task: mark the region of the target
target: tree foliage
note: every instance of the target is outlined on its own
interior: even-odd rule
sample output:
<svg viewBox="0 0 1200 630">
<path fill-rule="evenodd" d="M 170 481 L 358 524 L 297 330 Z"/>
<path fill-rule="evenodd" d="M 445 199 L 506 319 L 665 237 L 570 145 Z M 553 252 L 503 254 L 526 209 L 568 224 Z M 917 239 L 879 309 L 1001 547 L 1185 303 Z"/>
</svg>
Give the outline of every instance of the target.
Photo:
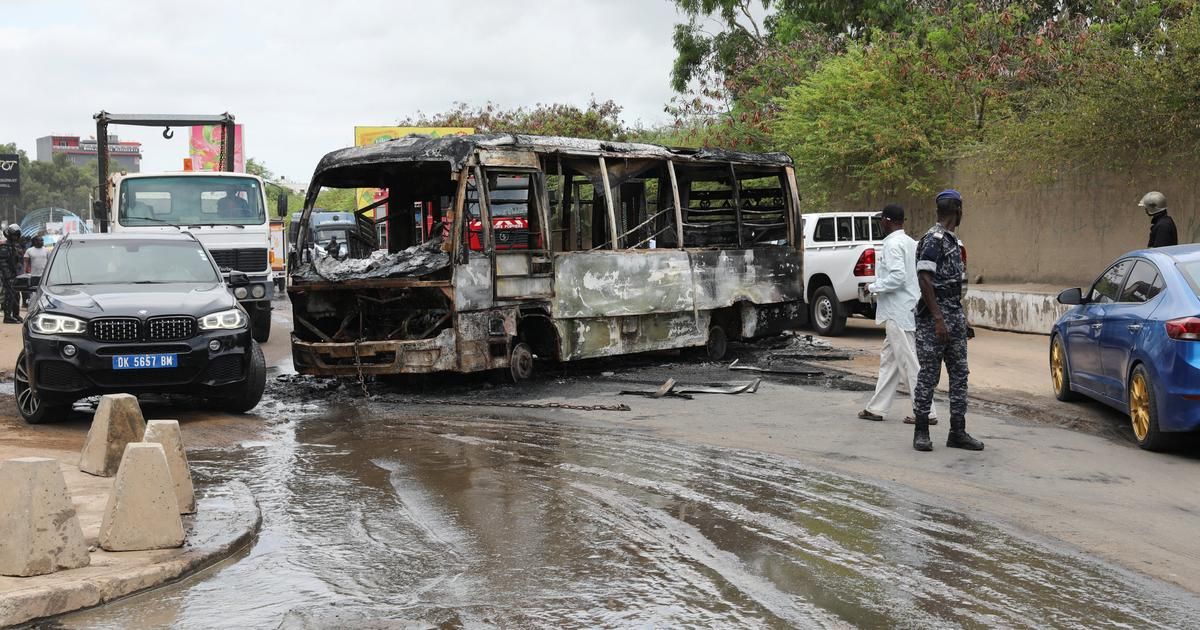
<svg viewBox="0 0 1200 630">
<path fill-rule="evenodd" d="M 419 113 L 415 116 L 400 120 L 398 124 L 405 126 L 424 127 L 472 127 L 479 133 L 519 133 L 582 137 L 610 140 L 624 139 L 626 133 L 619 116 L 622 108 L 611 100 L 599 102 L 592 98 L 584 109 L 568 104 L 539 104 L 530 109 L 523 108 L 505 109 L 489 101 L 482 106 L 474 107 L 458 102 L 447 112 L 432 114 Z"/>
</svg>

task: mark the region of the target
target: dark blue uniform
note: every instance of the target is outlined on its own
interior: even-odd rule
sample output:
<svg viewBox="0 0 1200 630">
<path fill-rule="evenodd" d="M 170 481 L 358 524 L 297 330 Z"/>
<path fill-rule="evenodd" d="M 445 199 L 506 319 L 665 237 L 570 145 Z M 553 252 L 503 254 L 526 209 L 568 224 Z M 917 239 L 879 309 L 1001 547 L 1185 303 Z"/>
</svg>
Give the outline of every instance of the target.
<svg viewBox="0 0 1200 630">
<path fill-rule="evenodd" d="M 962 286 L 965 270 L 959 241 L 954 233 L 937 223 L 921 239 L 917 248 L 917 272 L 931 272 L 936 300 L 949 334 L 949 343 L 940 343 L 935 332 L 935 320 L 922 299 L 917 308 L 915 343 L 920 370 L 914 395 L 914 415 L 918 418 L 928 418 L 935 388 L 941 377 L 941 364 L 945 363 L 949 377 L 949 392 L 951 423 L 965 419 L 967 404 L 968 369 L 967 352 L 968 328 L 961 304 Z"/>
</svg>

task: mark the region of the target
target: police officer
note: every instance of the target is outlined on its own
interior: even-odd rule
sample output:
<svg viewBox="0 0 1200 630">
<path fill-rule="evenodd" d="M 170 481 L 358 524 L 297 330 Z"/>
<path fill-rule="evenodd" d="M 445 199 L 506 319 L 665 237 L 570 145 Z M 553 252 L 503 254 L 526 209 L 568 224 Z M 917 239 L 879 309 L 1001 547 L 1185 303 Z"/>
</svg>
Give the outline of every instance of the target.
<svg viewBox="0 0 1200 630">
<path fill-rule="evenodd" d="M 3 323 L 10 324 L 23 322 L 19 313 L 19 298 L 15 283 L 15 278 L 20 272 L 23 265 L 22 254 L 20 246 L 21 232 L 19 227 L 11 223 L 4 231 L 5 242 L 0 245 L 0 282 L 3 286 L 3 310 L 4 316 Z"/>
<path fill-rule="evenodd" d="M 959 242 L 954 232 L 962 222 L 962 196 L 957 190 L 944 190 L 936 196 L 937 222 L 921 239 L 917 247 L 917 269 L 921 298 L 917 305 L 916 330 L 916 352 L 920 367 L 914 398 L 915 427 L 913 445 L 917 451 L 932 451 L 932 445 L 929 434 L 930 415 L 934 389 L 940 379 L 941 365 L 945 363 L 949 377 L 950 425 L 947 447 L 982 450 L 985 445 L 965 432 L 965 419 L 968 376 L 967 345 L 970 330 L 961 305 L 961 289 L 965 270 Z"/>
<path fill-rule="evenodd" d="M 1161 192 L 1153 191 L 1144 195 L 1138 205 L 1152 218 L 1151 222 L 1150 235 L 1147 248 L 1173 246 L 1178 244 L 1178 239 L 1176 226 L 1172 218 L 1168 215 L 1166 198 Z"/>
</svg>

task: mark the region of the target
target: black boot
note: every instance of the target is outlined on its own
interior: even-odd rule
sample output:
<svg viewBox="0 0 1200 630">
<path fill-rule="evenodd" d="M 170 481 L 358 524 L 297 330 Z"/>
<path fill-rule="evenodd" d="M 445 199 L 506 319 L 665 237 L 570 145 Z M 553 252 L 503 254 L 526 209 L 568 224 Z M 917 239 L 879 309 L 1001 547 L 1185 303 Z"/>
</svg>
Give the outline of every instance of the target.
<svg viewBox="0 0 1200 630">
<path fill-rule="evenodd" d="M 959 448 L 967 450 L 980 451 L 984 449 L 984 443 L 970 436 L 965 430 L 965 418 L 952 418 L 950 422 L 951 424 L 951 429 L 948 435 L 946 446 L 952 448 Z"/>
<path fill-rule="evenodd" d="M 932 451 L 933 449 L 929 433 L 929 418 L 919 416 L 915 418 L 915 425 L 913 443 L 913 448 L 918 451 Z"/>
</svg>

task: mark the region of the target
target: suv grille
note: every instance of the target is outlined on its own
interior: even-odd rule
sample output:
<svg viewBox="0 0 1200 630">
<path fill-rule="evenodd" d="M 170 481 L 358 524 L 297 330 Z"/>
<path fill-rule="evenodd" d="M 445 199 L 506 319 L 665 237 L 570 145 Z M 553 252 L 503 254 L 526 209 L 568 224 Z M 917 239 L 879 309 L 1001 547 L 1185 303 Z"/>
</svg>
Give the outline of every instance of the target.
<svg viewBox="0 0 1200 630">
<path fill-rule="evenodd" d="M 245 248 L 241 249 L 225 249 L 209 250 L 218 266 L 222 269 L 231 269 L 246 272 L 259 272 L 265 270 L 268 264 L 268 254 L 266 249 L 256 248 Z"/>
<path fill-rule="evenodd" d="M 89 324 L 91 336 L 97 341 L 106 342 L 127 342 L 140 340 L 140 320 L 129 318 L 101 318 L 92 320 Z"/>
<path fill-rule="evenodd" d="M 182 316 L 162 317 L 151 318 L 147 324 L 149 341 L 171 341 L 189 339 L 195 335 L 197 330 L 197 324 L 195 318 Z"/>
<path fill-rule="evenodd" d="M 73 391 L 86 388 L 87 384 L 83 377 L 72 364 L 61 361 L 44 361 L 38 364 L 38 385 L 53 389 Z"/>
</svg>

